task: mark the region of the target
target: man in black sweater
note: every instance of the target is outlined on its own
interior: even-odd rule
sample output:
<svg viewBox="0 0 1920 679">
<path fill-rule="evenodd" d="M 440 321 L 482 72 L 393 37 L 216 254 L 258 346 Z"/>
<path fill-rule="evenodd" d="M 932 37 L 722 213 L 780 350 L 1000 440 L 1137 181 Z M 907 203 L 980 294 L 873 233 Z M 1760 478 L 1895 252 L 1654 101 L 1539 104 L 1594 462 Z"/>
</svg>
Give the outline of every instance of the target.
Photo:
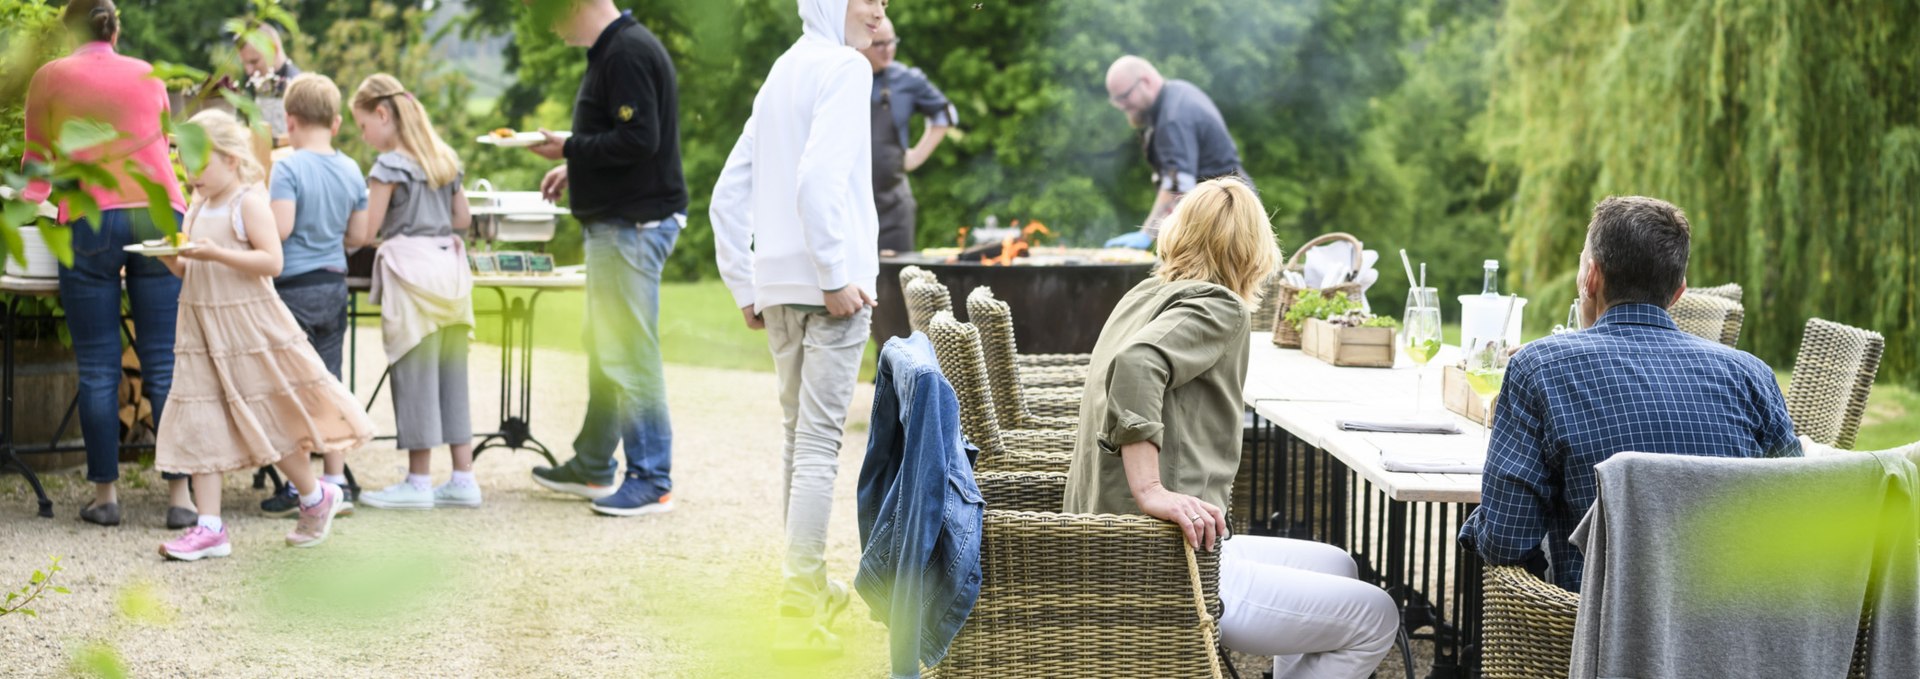
<svg viewBox="0 0 1920 679">
<path fill-rule="evenodd" d="M 594 512 L 621 517 L 671 511 L 671 431 L 658 338 L 659 285 L 662 269 L 684 223 L 688 200 L 681 165 L 676 74 L 668 53 L 657 37 L 607 0 L 579 0 L 573 10 L 553 25 L 568 44 L 587 48 L 588 68 L 576 99 L 571 137 L 545 132 L 548 140 L 530 149 L 547 160 L 566 160 L 543 178 L 541 192 L 556 203 L 562 191 L 570 192 L 570 208 L 585 232 L 588 312 L 589 400 L 585 422 L 574 444 L 575 457 L 556 468 L 535 467 L 534 480 L 546 488 L 590 498 Z M 616 486 L 615 448 L 624 446 L 627 463 L 624 480 Z"/>
</svg>

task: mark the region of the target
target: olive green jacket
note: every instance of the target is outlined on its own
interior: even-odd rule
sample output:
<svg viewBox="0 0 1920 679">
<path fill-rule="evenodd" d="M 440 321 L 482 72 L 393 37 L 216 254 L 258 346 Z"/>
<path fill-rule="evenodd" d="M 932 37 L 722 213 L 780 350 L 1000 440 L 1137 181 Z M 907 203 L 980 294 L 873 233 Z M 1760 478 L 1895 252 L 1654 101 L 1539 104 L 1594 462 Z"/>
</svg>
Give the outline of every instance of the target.
<svg viewBox="0 0 1920 679">
<path fill-rule="evenodd" d="M 1241 452 L 1243 408 L 1242 395 L 1249 355 L 1250 313 L 1239 297 L 1223 286 L 1197 281 L 1164 282 L 1156 277 L 1142 282 L 1122 298 L 1108 319 L 1092 355 L 1082 402 L 1077 440 L 1062 508 L 1069 513 L 1142 514 L 1130 491 L 1118 450 L 1124 445 L 1146 440 L 1158 444 L 1161 485 L 1172 491 L 1192 495 L 1226 510 Z"/>
</svg>

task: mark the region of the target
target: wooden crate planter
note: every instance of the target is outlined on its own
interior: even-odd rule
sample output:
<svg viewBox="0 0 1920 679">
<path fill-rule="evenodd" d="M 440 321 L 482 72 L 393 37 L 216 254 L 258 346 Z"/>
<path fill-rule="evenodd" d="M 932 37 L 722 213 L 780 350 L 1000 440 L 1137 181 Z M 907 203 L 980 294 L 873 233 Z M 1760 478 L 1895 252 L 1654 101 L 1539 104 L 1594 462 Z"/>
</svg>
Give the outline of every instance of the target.
<svg viewBox="0 0 1920 679">
<path fill-rule="evenodd" d="M 1395 329 L 1380 327 L 1344 327 L 1319 319 L 1310 318 L 1303 323 L 1301 344 L 1304 353 L 1336 366 L 1392 368 L 1395 361 Z"/>
<path fill-rule="evenodd" d="M 1490 426 L 1490 410 L 1482 406 L 1480 399 L 1467 382 L 1465 371 L 1460 365 L 1447 365 L 1444 369 L 1442 382 L 1443 394 L 1443 403 L 1448 410 L 1479 423 Z"/>
</svg>

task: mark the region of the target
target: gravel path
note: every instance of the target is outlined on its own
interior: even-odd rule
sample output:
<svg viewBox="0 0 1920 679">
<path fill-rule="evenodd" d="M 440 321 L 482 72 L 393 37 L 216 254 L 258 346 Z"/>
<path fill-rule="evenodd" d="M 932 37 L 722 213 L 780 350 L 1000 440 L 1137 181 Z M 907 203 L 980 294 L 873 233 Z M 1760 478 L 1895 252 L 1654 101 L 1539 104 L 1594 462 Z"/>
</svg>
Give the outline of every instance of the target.
<svg viewBox="0 0 1920 679">
<path fill-rule="evenodd" d="M 232 558 L 194 563 L 163 563 L 154 548 L 173 534 L 161 524 L 166 488 L 154 471 L 123 468 L 122 502 L 127 522 L 108 530 L 75 518 L 91 492 L 78 471 L 47 478 L 56 503 L 56 519 L 34 518 L 30 490 L 18 477 L 0 477 L 0 587 L 17 588 L 55 553 L 63 558 L 57 581 L 74 592 L 40 601 L 40 618 L 0 617 L 0 676 L 66 676 L 76 655 L 105 643 L 136 677 L 247 677 L 320 673 L 348 677 L 436 676 L 837 677 L 885 675 L 884 628 L 870 621 L 858 596 L 838 625 L 850 648 L 844 660 L 797 673 L 764 662 L 783 539 L 778 494 L 780 422 L 772 374 L 667 367 L 676 436 L 676 512 L 653 517 L 613 518 L 591 514 L 584 502 L 537 488 L 526 471 L 541 460 L 534 452 L 489 451 L 476 464 L 487 502 L 483 509 L 393 513 L 367 508 L 339 521 L 328 543 L 310 551 L 285 548 L 280 540 L 292 521 L 259 516 L 247 475 L 229 475 L 224 510 L 236 543 Z M 536 360 L 534 432 L 564 460 L 585 408 L 584 356 L 542 350 Z M 872 390 L 861 387 L 845 444 L 829 548 L 830 573 L 850 581 L 858 556 L 853 493 Z M 476 425 L 497 420 L 498 350 L 475 344 L 472 364 Z M 349 457 L 363 487 L 379 488 L 404 477 L 404 455 L 377 443 Z M 391 406 L 383 397 L 372 410 L 385 431 L 391 431 Z M 377 366 L 361 365 L 362 391 L 378 377 Z M 443 457 L 436 459 L 437 480 L 446 478 Z M 377 329 L 361 336 L 378 347 Z"/>
</svg>

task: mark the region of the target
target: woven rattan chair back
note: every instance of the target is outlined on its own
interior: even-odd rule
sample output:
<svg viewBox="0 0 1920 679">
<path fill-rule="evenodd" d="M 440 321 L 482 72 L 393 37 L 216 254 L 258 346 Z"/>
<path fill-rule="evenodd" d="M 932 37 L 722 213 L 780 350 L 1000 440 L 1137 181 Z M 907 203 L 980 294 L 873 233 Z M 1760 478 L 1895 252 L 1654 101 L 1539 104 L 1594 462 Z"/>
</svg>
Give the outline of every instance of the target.
<svg viewBox="0 0 1920 679">
<path fill-rule="evenodd" d="M 1270 330 L 1274 326 L 1278 299 L 1280 295 L 1281 272 L 1276 270 L 1261 286 L 1259 303 L 1251 317 L 1252 321 L 1251 326 L 1255 331 Z"/>
<path fill-rule="evenodd" d="M 1744 309 L 1739 303 L 1721 297 L 1689 291 L 1681 296 L 1668 311 L 1678 327 L 1685 332 L 1732 347 L 1736 345 L 1744 320 Z"/>
<path fill-rule="evenodd" d="M 903 286 L 903 295 L 908 312 L 911 330 L 928 332 L 928 323 L 935 314 L 943 311 L 951 313 L 953 309 L 950 293 L 944 285 L 932 279 L 931 274 L 927 274 Z"/>
<path fill-rule="evenodd" d="M 972 324 L 957 322 L 950 311 L 941 311 L 932 316 L 927 333 L 933 344 L 942 372 L 955 390 L 960 406 L 963 433 L 972 444 L 981 449 L 981 466 L 985 467 L 988 460 L 1005 452 L 987 375 L 978 331 Z"/>
<path fill-rule="evenodd" d="M 1541 580 L 1519 567 L 1490 565 L 1485 569 L 1482 623 L 1482 675 L 1487 679 L 1563 679 L 1568 676 L 1579 600 L 1578 595 Z"/>
<path fill-rule="evenodd" d="M 1743 303 L 1743 287 L 1737 283 L 1728 283 L 1722 285 L 1704 288 L 1690 288 L 1688 292 L 1722 298 L 1737 303 Z"/>
<path fill-rule="evenodd" d="M 1051 679 L 1070 677 L 1222 678 L 1219 640 L 1218 553 L 1197 554 L 1188 548 L 1177 527 L 1150 517 L 1019 512 L 990 509 L 986 513 L 981 557 L 983 578 L 979 599 L 943 661 L 924 675 L 941 679 Z M 992 482 L 983 479 L 983 495 Z"/>
<path fill-rule="evenodd" d="M 1064 472 L 1038 472 L 1024 471 L 1016 472 L 995 471 L 976 473 L 976 480 L 988 509 L 1028 512 L 1058 512 L 1062 507 L 1067 476 Z"/>
<path fill-rule="evenodd" d="M 1816 318 L 1807 322 L 1787 392 L 1787 406 L 1797 432 L 1817 442 L 1841 448 L 1851 448 L 1863 416 L 1884 348 L 1885 339 L 1877 333 Z"/>
<path fill-rule="evenodd" d="M 919 280 L 926 280 L 930 282 L 938 282 L 937 278 L 933 273 L 914 265 L 909 265 L 902 268 L 898 275 L 900 285 L 902 290 L 909 286 L 912 282 Z"/>
<path fill-rule="evenodd" d="M 967 307 L 969 320 L 979 331 L 996 414 L 1001 427 L 1009 429 L 1022 428 L 1031 417 L 1020 381 L 1020 372 L 1015 360 L 1016 344 L 1010 309 L 1006 303 L 994 297 L 993 291 L 988 286 L 978 286 L 967 295 Z"/>
</svg>

